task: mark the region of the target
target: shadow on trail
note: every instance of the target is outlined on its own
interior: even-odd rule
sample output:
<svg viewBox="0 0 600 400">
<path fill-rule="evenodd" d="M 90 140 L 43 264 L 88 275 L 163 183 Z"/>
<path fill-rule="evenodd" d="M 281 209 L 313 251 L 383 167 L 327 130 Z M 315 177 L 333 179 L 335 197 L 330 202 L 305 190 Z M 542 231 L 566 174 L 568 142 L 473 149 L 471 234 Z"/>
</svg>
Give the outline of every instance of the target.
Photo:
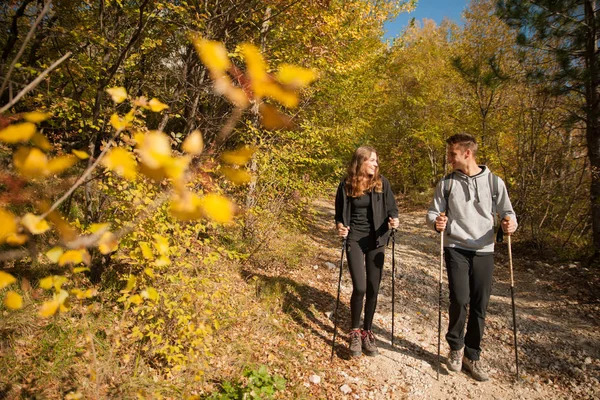
<svg viewBox="0 0 600 400">
<path fill-rule="evenodd" d="M 270 276 L 256 273 L 243 269 L 242 276 L 246 279 L 256 277 L 258 286 L 257 293 L 259 298 L 270 293 L 280 293 L 282 301 L 281 307 L 282 311 L 289 315 L 296 323 L 324 343 L 330 349 L 332 344 L 333 334 L 333 315 L 330 320 L 326 313 L 334 311 L 336 298 L 327 292 L 299 282 L 287 277 Z M 437 360 L 437 354 L 432 354 L 417 344 L 396 336 L 394 340 L 395 344 L 393 349 L 388 341 L 392 333 L 374 324 L 374 331 L 382 340 L 378 340 L 378 346 L 394 352 L 400 352 L 409 356 L 423 361 L 431 365 L 434 370 Z M 347 361 L 350 357 L 348 347 L 348 331 L 350 324 L 350 311 L 348 302 L 340 299 L 338 311 L 338 322 L 335 352 L 336 356 Z"/>
</svg>

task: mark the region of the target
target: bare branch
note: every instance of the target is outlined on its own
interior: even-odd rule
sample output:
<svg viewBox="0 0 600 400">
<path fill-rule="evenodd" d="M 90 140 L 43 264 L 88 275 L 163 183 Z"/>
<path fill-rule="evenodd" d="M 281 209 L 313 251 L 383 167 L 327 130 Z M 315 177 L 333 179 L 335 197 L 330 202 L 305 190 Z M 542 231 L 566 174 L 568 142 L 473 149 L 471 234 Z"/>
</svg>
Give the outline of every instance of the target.
<svg viewBox="0 0 600 400">
<path fill-rule="evenodd" d="M 0 109 L 0 114 L 4 113 L 20 100 L 23 96 L 33 89 L 53 70 L 57 67 L 68 58 L 73 54 L 71 52 L 67 52 L 66 54 L 54 63 L 44 71 L 34 80 L 30 83 L 23 89 L 7 104 Z"/>
<path fill-rule="evenodd" d="M 5 89 L 7 84 L 16 64 L 21 56 L 25 50 L 26 46 L 30 40 L 41 21 L 46 14 L 53 0 L 48 0 L 35 22 L 30 29 L 18 53 L 12 62 L 5 76 L 1 87 L 0 88 L 0 97 Z"/>
</svg>

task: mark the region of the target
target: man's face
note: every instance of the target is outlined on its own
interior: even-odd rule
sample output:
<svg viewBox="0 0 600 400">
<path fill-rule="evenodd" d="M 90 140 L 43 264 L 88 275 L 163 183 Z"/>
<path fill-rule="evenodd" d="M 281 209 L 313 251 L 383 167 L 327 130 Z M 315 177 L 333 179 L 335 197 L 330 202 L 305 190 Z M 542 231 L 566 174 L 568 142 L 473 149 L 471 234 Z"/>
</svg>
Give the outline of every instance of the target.
<svg viewBox="0 0 600 400">
<path fill-rule="evenodd" d="M 464 170 L 468 163 L 468 159 L 471 155 L 471 150 L 469 149 L 463 150 L 459 144 L 447 145 L 447 162 L 451 165 L 453 170 Z"/>
</svg>

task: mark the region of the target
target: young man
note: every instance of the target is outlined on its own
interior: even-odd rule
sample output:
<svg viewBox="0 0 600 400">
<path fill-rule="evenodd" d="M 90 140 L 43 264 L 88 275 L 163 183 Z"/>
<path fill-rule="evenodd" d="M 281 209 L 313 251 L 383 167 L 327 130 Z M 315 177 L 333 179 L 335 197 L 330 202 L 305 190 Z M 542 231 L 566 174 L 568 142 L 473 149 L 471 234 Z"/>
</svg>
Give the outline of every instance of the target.
<svg viewBox="0 0 600 400">
<path fill-rule="evenodd" d="M 492 277 L 494 266 L 494 209 L 502 220 L 501 227 L 506 234 L 511 234 L 517 229 L 517 221 L 504 183 L 500 178 L 491 176 L 488 167 L 476 163 L 477 144 L 474 136 L 462 133 L 454 135 L 447 139 L 447 158 L 454 171 L 438 183 L 426 219 L 429 226 L 444 235 L 444 256 L 448 277 L 450 297 L 448 332 L 445 336 L 450 348 L 447 365 L 451 371 L 460 371 L 464 366 L 477 381 L 485 381 L 490 378 L 480 360 L 481 349 L 480 344 L 483 336 L 486 311 L 491 293 Z M 468 325 L 464 334 L 465 321 Z"/>
</svg>

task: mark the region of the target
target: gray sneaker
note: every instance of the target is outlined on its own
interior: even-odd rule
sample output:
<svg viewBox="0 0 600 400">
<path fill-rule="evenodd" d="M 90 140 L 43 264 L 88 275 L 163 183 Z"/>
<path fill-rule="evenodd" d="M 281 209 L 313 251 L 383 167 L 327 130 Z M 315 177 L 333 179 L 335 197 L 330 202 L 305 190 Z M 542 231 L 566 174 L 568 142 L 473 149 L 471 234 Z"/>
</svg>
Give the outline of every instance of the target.
<svg viewBox="0 0 600 400">
<path fill-rule="evenodd" d="M 463 358 L 464 350 L 464 346 L 462 349 L 458 350 L 451 350 L 447 358 L 447 363 L 446 361 L 447 366 L 450 371 L 457 372 L 461 371 L 462 367 Z"/>
<path fill-rule="evenodd" d="M 478 381 L 488 381 L 489 377 L 481 360 L 474 361 L 469 359 L 465 356 L 463 359 L 463 365 L 465 369 L 469 371 L 474 379 Z"/>
<path fill-rule="evenodd" d="M 376 345 L 374 334 L 370 331 L 364 331 L 363 329 L 362 334 L 362 349 L 364 353 L 368 356 L 374 356 L 378 355 L 378 351 Z"/>
<path fill-rule="evenodd" d="M 361 333 L 360 329 L 352 329 L 349 335 L 350 344 L 349 348 L 351 356 L 354 357 L 360 356 L 362 353 Z"/>
</svg>

